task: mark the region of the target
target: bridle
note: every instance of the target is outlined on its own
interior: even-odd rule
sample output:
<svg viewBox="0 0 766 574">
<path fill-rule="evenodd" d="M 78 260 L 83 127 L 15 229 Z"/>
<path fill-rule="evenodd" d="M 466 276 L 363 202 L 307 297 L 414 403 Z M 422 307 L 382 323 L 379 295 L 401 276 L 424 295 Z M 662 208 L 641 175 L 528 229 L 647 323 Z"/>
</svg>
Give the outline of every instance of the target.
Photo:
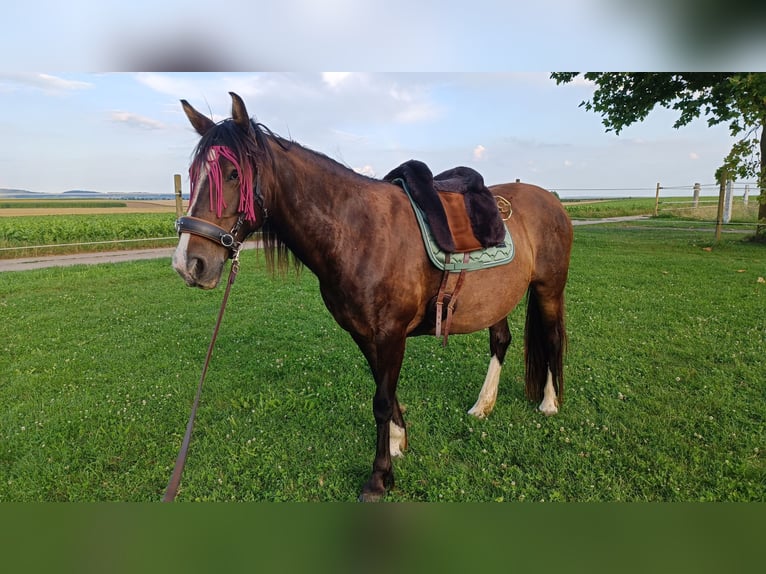
<svg viewBox="0 0 766 574">
<path fill-rule="evenodd" d="M 183 233 L 187 233 L 207 239 L 225 248 L 229 251 L 229 258 L 232 259 L 237 255 L 242 246 L 242 242 L 237 240 L 236 236 L 244 220 L 242 214 L 240 214 L 233 228 L 229 231 L 213 223 L 191 216 L 180 217 L 175 223 L 175 228 L 179 236 Z"/>
<path fill-rule="evenodd" d="M 240 212 L 232 229 L 228 231 L 218 225 L 193 216 L 184 216 L 177 219 L 175 223 L 175 229 L 179 236 L 183 233 L 187 233 L 207 239 L 227 249 L 229 253 L 229 258 L 234 259 L 238 254 L 247 235 L 240 241 L 237 236 L 245 221 L 244 213 Z M 259 172 L 256 172 L 256 179 L 254 189 L 254 198 L 260 210 L 260 217 L 256 218 L 256 225 L 250 233 L 264 226 L 268 217 L 268 212 L 261 189 Z"/>
<path fill-rule="evenodd" d="M 163 502 L 172 502 L 176 498 L 190 443 L 191 436 L 205 378 L 231 289 L 239 269 L 239 254 L 246 236 L 241 241 L 236 238 L 245 220 L 245 214 L 240 212 L 234 225 L 230 231 L 210 222 L 191 216 L 179 217 L 175 224 L 177 234 L 189 233 L 209 240 L 227 249 L 232 263 L 228 280 L 214 330 L 211 338 L 187 425 L 182 444 L 163 498 Z M 268 216 L 268 212 L 264 204 L 264 200 L 260 187 L 260 179 L 256 173 L 256 184 L 254 188 L 254 197 L 260 208 L 260 218 L 256 218 L 256 225 L 251 232 L 264 226 Z"/>
</svg>

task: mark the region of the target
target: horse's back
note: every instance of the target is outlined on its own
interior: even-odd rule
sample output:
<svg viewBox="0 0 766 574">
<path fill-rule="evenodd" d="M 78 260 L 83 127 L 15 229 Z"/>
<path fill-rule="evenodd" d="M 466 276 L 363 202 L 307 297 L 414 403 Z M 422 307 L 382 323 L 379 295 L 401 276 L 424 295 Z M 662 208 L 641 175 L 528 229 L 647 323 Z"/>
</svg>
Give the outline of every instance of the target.
<svg viewBox="0 0 766 574">
<path fill-rule="evenodd" d="M 533 279 L 544 280 L 553 276 L 562 276 L 566 280 L 573 238 L 573 227 L 566 211 L 558 198 L 548 190 L 531 184 L 517 182 L 491 186 L 490 190 L 496 195 L 504 197 L 510 201 L 513 212 L 507 223 L 515 240 L 524 238 L 526 244 L 533 254 L 534 262 Z"/>
<path fill-rule="evenodd" d="M 496 185 L 489 187 L 493 194 L 503 196 L 511 202 L 514 217 L 523 219 L 526 227 L 544 226 L 550 231 L 556 231 L 571 232 L 572 228 L 568 215 L 556 195 L 541 187 L 530 184 L 517 182 Z"/>
</svg>

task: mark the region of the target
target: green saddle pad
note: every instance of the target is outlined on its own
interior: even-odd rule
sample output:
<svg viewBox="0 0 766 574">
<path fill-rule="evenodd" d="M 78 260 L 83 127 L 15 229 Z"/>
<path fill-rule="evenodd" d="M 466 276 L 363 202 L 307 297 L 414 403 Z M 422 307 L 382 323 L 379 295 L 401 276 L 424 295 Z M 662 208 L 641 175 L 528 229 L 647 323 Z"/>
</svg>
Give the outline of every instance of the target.
<svg viewBox="0 0 766 574">
<path fill-rule="evenodd" d="M 503 265 L 512 261 L 515 254 L 514 245 L 510 232 L 506 225 L 506 231 L 504 243 L 493 247 L 468 252 L 468 262 L 463 262 L 464 254 L 460 253 L 458 257 L 450 256 L 450 260 L 447 264 L 447 253 L 441 250 L 434 239 L 424 215 L 422 211 L 412 198 L 405 182 L 401 179 L 396 179 L 392 182 L 400 185 L 409 199 L 412 206 L 421 231 L 425 248 L 431 262 L 439 269 L 454 272 L 478 270 Z"/>
</svg>

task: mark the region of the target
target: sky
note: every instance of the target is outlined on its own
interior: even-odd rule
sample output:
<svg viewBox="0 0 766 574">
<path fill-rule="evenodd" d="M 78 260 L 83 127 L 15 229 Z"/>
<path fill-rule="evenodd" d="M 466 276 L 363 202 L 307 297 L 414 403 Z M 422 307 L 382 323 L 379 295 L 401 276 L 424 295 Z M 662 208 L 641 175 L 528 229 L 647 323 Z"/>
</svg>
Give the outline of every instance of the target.
<svg viewBox="0 0 766 574">
<path fill-rule="evenodd" d="M 214 4 L 184 0 L 90 1 L 29 0 L 8 5 L 0 38 L 0 187 L 52 193 L 75 189 L 108 192 L 172 193 L 173 174 L 181 173 L 188 194 L 187 164 L 197 139 L 178 103 L 182 97 L 217 120 L 230 116 L 229 90 L 242 95 L 252 116 L 277 132 L 373 177 L 381 177 L 407 159 L 424 160 L 435 173 L 462 164 L 478 169 L 489 184 L 521 179 L 559 192 L 561 196 L 597 195 L 602 196 L 652 195 L 658 182 L 668 188 L 691 188 L 694 182 L 713 185 L 714 173 L 732 144 L 726 126 L 708 127 L 704 119 L 675 131 L 675 114 L 658 108 L 643 122 L 615 134 L 605 132 L 599 116 L 578 106 L 594 92 L 588 84 L 556 86 L 548 71 L 590 70 L 619 71 L 763 70 L 766 59 L 766 4 L 741 0 L 563 0 L 417 0 L 219 0 Z M 368 70 L 350 73 L 323 72 L 319 70 Z"/>
<path fill-rule="evenodd" d="M 605 132 L 600 116 L 579 106 L 595 89 L 583 81 L 559 86 L 544 72 L 339 73 L 333 72 L 54 73 L 13 72 L 0 75 L 0 187 L 54 193 L 74 189 L 107 192 L 173 193 L 173 174 L 183 174 L 184 192 L 188 192 L 188 164 L 198 138 L 181 110 L 181 97 L 217 122 L 230 116 L 232 90 L 244 98 L 250 115 L 279 134 L 333 158 L 356 171 L 379 178 L 404 161 L 418 159 L 427 163 L 434 173 L 462 164 L 480 171 L 489 185 L 519 179 L 559 192 L 562 197 L 587 195 L 614 196 L 653 195 L 658 181 L 664 187 L 692 187 L 693 183 L 713 184 L 715 170 L 733 142 L 725 125 L 711 128 L 702 120 L 677 130 L 672 127 L 675 113 L 657 108 L 643 123 L 624 129 L 619 136 Z"/>
</svg>

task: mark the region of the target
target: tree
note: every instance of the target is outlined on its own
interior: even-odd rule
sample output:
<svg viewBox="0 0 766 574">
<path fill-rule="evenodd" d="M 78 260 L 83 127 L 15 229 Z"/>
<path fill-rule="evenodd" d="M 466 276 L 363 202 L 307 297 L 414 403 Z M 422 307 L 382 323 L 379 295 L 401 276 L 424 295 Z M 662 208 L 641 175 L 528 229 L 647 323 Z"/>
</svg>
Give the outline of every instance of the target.
<svg viewBox="0 0 766 574">
<path fill-rule="evenodd" d="M 757 238 L 766 241 L 766 73 L 612 73 L 586 72 L 583 77 L 597 86 L 591 100 L 583 101 L 580 105 L 601 115 L 606 131 L 614 131 L 617 135 L 625 127 L 645 119 L 656 105 L 679 111 L 679 116 L 673 127 L 679 128 L 704 114 L 709 126 L 728 122 L 731 135 L 738 138 L 719 167 L 732 177 L 756 177 L 760 188 Z M 564 72 L 550 74 L 559 85 L 571 82 L 581 73 Z"/>
</svg>

